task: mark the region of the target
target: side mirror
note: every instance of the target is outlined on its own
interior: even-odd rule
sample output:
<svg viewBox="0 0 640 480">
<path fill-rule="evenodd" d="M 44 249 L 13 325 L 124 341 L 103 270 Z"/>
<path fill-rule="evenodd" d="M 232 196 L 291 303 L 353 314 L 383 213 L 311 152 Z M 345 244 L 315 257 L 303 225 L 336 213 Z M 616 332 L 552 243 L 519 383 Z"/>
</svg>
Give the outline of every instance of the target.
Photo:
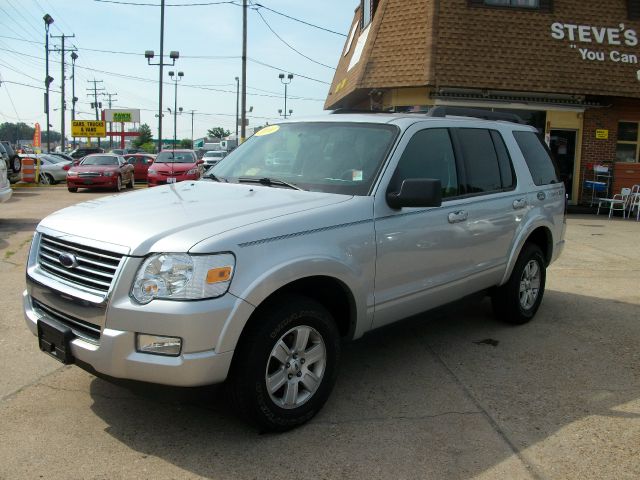
<svg viewBox="0 0 640 480">
<path fill-rule="evenodd" d="M 197 160 L 196 164 L 199 165 L 201 165 L 205 163 L 205 161 L 201 159 Z"/>
<path fill-rule="evenodd" d="M 386 197 L 387 203 L 391 208 L 398 209 L 405 207 L 439 207 L 442 203 L 442 188 L 440 179 L 407 179 L 403 181 L 399 192 L 387 192 Z"/>
</svg>

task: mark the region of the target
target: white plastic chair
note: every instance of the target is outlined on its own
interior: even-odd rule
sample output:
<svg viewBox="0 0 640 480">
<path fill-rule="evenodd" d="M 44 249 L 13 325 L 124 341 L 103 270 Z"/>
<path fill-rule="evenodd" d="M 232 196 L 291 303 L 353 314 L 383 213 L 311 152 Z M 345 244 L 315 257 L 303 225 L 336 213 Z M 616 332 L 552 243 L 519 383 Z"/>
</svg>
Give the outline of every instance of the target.
<svg viewBox="0 0 640 480">
<path fill-rule="evenodd" d="M 635 209 L 636 212 L 636 221 L 640 221 L 640 185 L 637 184 L 632 186 L 629 200 L 628 205 L 628 217 L 631 218 Z"/>
<path fill-rule="evenodd" d="M 627 211 L 628 207 L 631 197 L 631 193 L 632 189 L 626 187 L 621 189 L 621 194 L 615 194 L 612 198 L 604 199 L 606 198 L 599 199 L 597 213 L 598 215 L 602 205 L 604 204 L 609 206 L 609 217 L 610 219 L 614 211 L 622 211 L 623 218 L 627 218 Z"/>
</svg>

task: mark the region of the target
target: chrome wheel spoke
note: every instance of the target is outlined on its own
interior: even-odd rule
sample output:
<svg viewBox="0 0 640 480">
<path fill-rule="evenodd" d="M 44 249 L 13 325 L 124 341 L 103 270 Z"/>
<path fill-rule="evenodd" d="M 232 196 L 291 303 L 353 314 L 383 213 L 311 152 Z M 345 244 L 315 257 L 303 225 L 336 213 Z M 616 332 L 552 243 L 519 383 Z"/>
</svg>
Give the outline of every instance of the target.
<svg viewBox="0 0 640 480">
<path fill-rule="evenodd" d="M 275 358 L 282 364 L 286 364 L 288 359 L 291 354 L 291 352 L 289 348 L 282 339 L 281 339 L 276 346 L 272 352 L 271 356 Z"/>
<path fill-rule="evenodd" d="M 286 384 L 285 392 L 283 399 L 284 406 L 288 407 L 292 407 L 296 406 L 296 403 L 298 395 L 298 381 L 293 381 L 295 382 L 290 382 Z"/>
<path fill-rule="evenodd" d="M 286 383 L 287 379 L 287 374 L 284 367 L 283 367 L 277 371 L 267 378 L 267 387 L 270 393 L 272 394 L 276 392 Z"/>
<path fill-rule="evenodd" d="M 310 329 L 306 327 L 298 327 L 295 332 L 296 332 L 296 336 L 293 348 L 294 352 L 303 352 L 307 345 L 309 338 L 310 333 Z"/>
<path fill-rule="evenodd" d="M 319 344 L 315 344 L 314 346 L 304 353 L 304 357 L 306 362 L 307 367 L 312 365 L 319 361 L 324 359 L 325 354 L 323 345 Z"/>
<path fill-rule="evenodd" d="M 320 382 L 319 378 L 312 372 L 309 371 L 302 377 L 301 382 L 302 384 L 309 392 L 314 393 L 318 387 Z"/>
</svg>

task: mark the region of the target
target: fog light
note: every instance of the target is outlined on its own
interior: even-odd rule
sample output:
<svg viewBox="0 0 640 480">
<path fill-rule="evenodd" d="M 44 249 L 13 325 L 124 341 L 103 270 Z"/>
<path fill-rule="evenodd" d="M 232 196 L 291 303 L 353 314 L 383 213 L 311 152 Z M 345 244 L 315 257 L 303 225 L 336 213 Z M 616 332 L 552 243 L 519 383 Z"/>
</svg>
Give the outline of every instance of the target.
<svg viewBox="0 0 640 480">
<path fill-rule="evenodd" d="M 171 356 L 176 356 L 180 355 L 182 338 L 176 337 L 171 337 L 142 334 L 138 333 L 136 340 L 136 349 L 138 352 L 152 354 Z"/>
</svg>

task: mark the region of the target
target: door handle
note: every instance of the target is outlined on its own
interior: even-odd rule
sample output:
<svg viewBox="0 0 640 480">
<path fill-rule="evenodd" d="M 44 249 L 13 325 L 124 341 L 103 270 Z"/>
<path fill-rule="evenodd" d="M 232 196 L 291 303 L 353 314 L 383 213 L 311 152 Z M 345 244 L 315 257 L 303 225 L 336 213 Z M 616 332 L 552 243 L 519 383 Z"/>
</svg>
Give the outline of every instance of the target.
<svg viewBox="0 0 640 480">
<path fill-rule="evenodd" d="M 459 211 L 455 212 L 452 212 L 448 214 L 448 219 L 449 223 L 458 223 L 466 221 L 468 217 L 468 213 L 465 211 Z"/>
<path fill-rule="evenodd" d="M 521 209 L 526 207 L 527 205 L 527 200 L 525 199 L 517 199 L 519 200 L 514 200 L 513 204 L 513 208 L 517 210 L 517 209 Z"/>
</svg>

